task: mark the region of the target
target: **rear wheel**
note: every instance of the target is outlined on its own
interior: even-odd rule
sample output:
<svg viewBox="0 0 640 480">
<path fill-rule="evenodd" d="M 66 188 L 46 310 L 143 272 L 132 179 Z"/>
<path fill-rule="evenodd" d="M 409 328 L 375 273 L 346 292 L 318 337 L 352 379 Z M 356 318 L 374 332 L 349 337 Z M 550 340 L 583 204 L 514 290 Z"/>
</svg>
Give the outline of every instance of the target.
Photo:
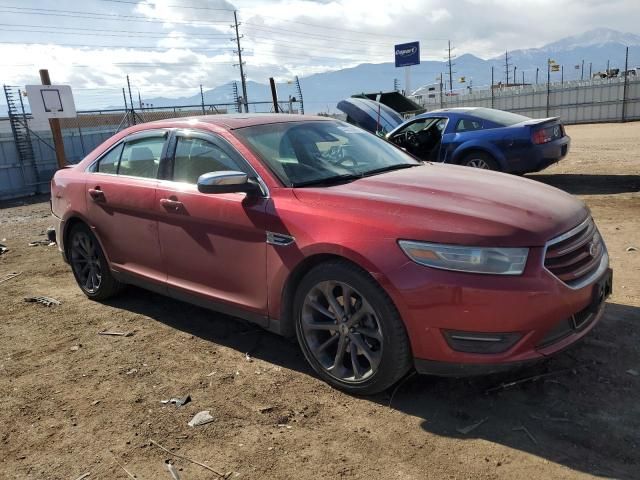
<svg viewBox="0 0 640 480">
<path fill-rule="evenodd" d="M 346 262 L 336 261 L 317 266 L 304 277 L 296 294 L 294 308 L 297 337 L 305 357 L 314 369 L 325 381 L 342 390 L 356 394 L 372 394 L 382 391 L 397 382 L 411 367 L 411 357 L 408 339 L 404 326 L 394 305 L 382 288 L 364 272 L 357 267 Z"/>
<path fill-rule="evenodd" d="M 87 297 L 97 300 L 105 300 L 117 294 L 122 289 L 122 284 L 113 277 L 103 252 L 95 236 L 85 224 L 78 224 L 73 226 L 69 236 L 68 256 L 76 281 L 83 292 Z"/>
<path fill-rule="evenodd" d="M 500 170 L 498 163 L 489 155 L 483 152 L 476 151 L 468 154 L 464 157 L 460 163 L 460 165 L 476 168 L 490 170 Z"/>
</svg>

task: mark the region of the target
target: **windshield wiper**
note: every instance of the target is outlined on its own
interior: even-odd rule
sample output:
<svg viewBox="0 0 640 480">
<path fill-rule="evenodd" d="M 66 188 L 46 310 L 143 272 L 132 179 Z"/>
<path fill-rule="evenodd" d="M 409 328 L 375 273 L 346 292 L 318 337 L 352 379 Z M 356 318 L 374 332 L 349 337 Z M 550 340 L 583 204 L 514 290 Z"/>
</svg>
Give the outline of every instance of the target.
<svg viewBox="0 0 640 480">
<path fill-rule="evenodd" d="M 361 173 L 363 177 L 373 175 L 390 171 L 404 169 L 422 165 L 420 162 L 415 164 L 399 164 L 391 165 L 372 170 Z"/>
<path fill-rule="evenodd" d="M 292 186 L 295 187 L 300 187 L 320 185 L 329 185 L 341 183 L 348 182 L 362 178 L 362 175 L 350 174 L 343 174 L 334 176 L 311 180 L 307 181 L 294 183 Z"/>
</svg>

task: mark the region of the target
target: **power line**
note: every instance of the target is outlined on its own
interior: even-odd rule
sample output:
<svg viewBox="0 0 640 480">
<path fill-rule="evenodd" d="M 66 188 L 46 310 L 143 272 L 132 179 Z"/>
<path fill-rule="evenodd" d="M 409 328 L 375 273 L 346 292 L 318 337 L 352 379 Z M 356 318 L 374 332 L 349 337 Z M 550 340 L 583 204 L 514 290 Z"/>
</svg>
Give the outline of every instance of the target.
<svg viewBox="0 0 640 480">
<path fill-rule="evenodd" d="M 15 29 L 13 30 L 5 30 L 5 32 L 34 33 L 42 33 L 58 35 L 92 36 L 102 37 L 135 38 L 167 39 L 188 39 L 189 34 L 183 37 L 179 36 L 172 36 L 165 34 L 164 35 L 160 34 L 152 35 L 154 34 L 134 35 L 124 35 L 121 33 L 115 33 L 111 34 L 107 33 L 100 33 L 96 34 L 95 32 L 105 32 L 109 30 L 76 29 L 72 30 L 86 30 L 86 33 L 78 32 L 71 32 L 67 31 L 63 32 L 47 30 Z M 198 40 L 217 40 L 215 39 L 223 40 L 220 36 L 212 37 L 194 38 Z"/>
<path fill-rule="evenodd" d="M 228 8 L 197 7 L 197 6 L 173 5 L 167 5 L 167 7 L 174 8 L 182 8 L 202 10 L 219 11 L 226 11 L 231 12 L 235 10 Z M 98 1 L 125 4 L 139 5 L 141 3 L 138 1 L 114 0 L 95 0 Z"/>
<path fill-rule="evenodd" d="M 0 5 L 0 12 L 6 13 L 19 14 L 38 15 L 93 19 L 137 22 L 158 23 L 165 24 L 167 23 L 196 26 L 202 26 L 220 24 L 225 24 L 229 21 L 217 21 L 193 19 L 184 21 L 151 19 L 145 16 L 110 14 L 97 13 L 82 11 L 47 9 L 37 8 L 15 7 Z"/>
<path fill-rule="evenodd" d="M 57 46 L 63 47 L 96 48 L 111 48 L 134 49 L 159 50 L 164 51 L 174 49 L 180 49 L 194 51 L 216 51 L 223 50 L 220 48 L 191 47 L 177 46 L 170 46 L 166 47 L 160 46 L 146 46 L 114 45 L 79 44 L 59 43 L 33 42 L 5 41 L 0 41 L 0 44 L 28 45 Z"/>
<path fill-rule="evenodd" d="M 0 26 L 34 28 L 56 30 L 88 31 L 93 32 L 105 32 L 143 34 L 151 34 L 155 36 L 156 32 L 139 31 L 123 30 L 101 29 L 70 27 L 66 27 L 46 25 L 16 24 L 0 23 Z M 224 33 L 213 34 L 192 33 L 188 33 L 189 36 L 202 37 L 227 37 L 228 35 Z M 157 35 L 162 35 L 163 32 L 157 32 Z M 23 31 L 21 30 L 12 30 L 15 31 Z M 42 32 L 46 34 L 50 32 Z"/>
</svg>

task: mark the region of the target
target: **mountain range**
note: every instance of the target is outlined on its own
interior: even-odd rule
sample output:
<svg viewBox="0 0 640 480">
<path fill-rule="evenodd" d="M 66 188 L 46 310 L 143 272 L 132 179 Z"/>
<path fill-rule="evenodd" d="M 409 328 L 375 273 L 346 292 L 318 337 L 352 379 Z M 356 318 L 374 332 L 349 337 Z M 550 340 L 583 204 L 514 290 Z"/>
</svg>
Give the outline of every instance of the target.
<svg viewBox="0 0 640 480">
<path fill-rule="evenodd" d="M 549 58 L 564 66 L 564 73 L 551 73 L 551 81 L 569 80 L 588 79 L 590 69 L 593 73 L 605 70 L 609 64 L 611 68 L 625 68 L 625 47 L 629 47 L 629 69 L 640 65 L 640 35 L 601 28 L 563 38 L 539 48 L 515 50 L 506 53 L 506 59 L 509 66 L 509 83 L 513 83 L 513 69 L 516 68 L 516 83 L 521 83 L 523 71 L 525 83 L 535 83 L 537 68 L 539 83 L 546 82 L 546 66 Z M 355 94 L 365 92 L 392 91 L 394 84 L 394 79 L 398 79 L 400 86 L 404 87 L 404 68 L 397 69 L 392 62 L 375 64 L 364 63 L 351 68 L 347 68 L 315 74 L 300 78 L 306 113 L 335 112 L 337 101 Z M 486 60 L 470 54 L 464 54 L 453 59 L 452 76 L 453 90 L 487 88 L 491 84 L 492 70 L 495 83 L 506 82 L 504 54 Z M 447 61 L 425 61 L 411 68 L 411 91 L 416 90 L 420 86 L 437 83 L 437 79 L 442 73 L 445 89 L 449 89 L 449 75 Z M 192 96 L 173 98 L 164 97 L 144 98 L 143 101 L 156 107 L 173 106 L 200 105 L 200 93 Z M 204 92 L 205 104 L 233 103 L 232 82 Z M 271 99 L 270 88 L 265 78 L 265 83 L 247 81 L 248 101 L 267 101 Z M 278 93 L 281 104 L 285 104 L 289 96 L 297 96 L 294 84 L 278 84 Z M 268 111 L 269 106 L 261 106 L 257 111 Z M 4 114 L 4 105 L 0 105 L 0 115 Z M 422 45 L 422 51 L 428 50 L 428 46 Z M 465 80 L 464 84 L 460 82 L 462 76 Z"/>
<path fill-rule="evenodd" d="M 588 79 L 590 68 L 593 73 L 606 70 L 608 63 L 611 68 L 624 68 L 626 47 L 629 46 L 629 69 L 640 65 L 640 35 L 601 28 L 564 38 L 539 48 L 516 50 L 507 52 L 509 66 L 509 83 L 513 83 L 513 69 L 516 68 L 516 83 L 522 82 L 522 71 L 525 75 L 525 83 L 535 83 L 537 68 L 539 83 L 546 82 L 546 65 L 549 58 L 564 66 L 564 73 L 551 73 L 551 82 L 560 81 L 562 75 L 565 80 Z M 365 63 L 349 68 L 315 74 L 300 78 L 306 113 L 335 112 L 335 105 L 339 100 L 361 92 L 391 91 L 397 78 L 402 88 L 405 70 L 395 68 L 394 62 L 375 64 Z M 464 54 L 453 59 L 452 76 L 454 91 L 467 87 L 486 88 L 491 84 L 491 70 L 493 66 L 494 82 L 506 82 L 504 54 L 493 58 L 483 59 L 471 54 Z M 437 78 L 442 74 L 447 90 L 449 86 L 448 66 L 446 61 L 424 61 L 419 65 L 411 67 L 411 91 L 423 85 L 437 83 Z M 205 103 L 232 103 L 232 82 L 204 92 Z M 144 101 L 159 106 L 200 104 L 199 94 L 191 97 L 177 98 L 148 98 Z M 271 96 L 268 84 L 247 81 L 248 100 L 269 100 Z M 285 102 L 289 95 L 296 96 L 293 86 L 278 84 L 279 99 Z M 465 77 L 465 83 L 459 83 L 460 77 Z"/>
</svg>

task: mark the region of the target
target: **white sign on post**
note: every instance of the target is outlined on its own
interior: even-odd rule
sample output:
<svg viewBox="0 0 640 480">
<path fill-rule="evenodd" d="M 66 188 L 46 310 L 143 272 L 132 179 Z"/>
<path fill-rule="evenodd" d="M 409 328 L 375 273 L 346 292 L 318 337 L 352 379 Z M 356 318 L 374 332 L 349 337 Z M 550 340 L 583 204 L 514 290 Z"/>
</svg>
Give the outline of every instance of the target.
<svg viewBox="0 0 640 480">
<path fill-rule="evenodd" d="M 67 85 L 26 85 L 27 96 L 33 117 L 37 119 L 66 118 L 74 118 L 77 116 L 71 87 Z"/>
</svg>

